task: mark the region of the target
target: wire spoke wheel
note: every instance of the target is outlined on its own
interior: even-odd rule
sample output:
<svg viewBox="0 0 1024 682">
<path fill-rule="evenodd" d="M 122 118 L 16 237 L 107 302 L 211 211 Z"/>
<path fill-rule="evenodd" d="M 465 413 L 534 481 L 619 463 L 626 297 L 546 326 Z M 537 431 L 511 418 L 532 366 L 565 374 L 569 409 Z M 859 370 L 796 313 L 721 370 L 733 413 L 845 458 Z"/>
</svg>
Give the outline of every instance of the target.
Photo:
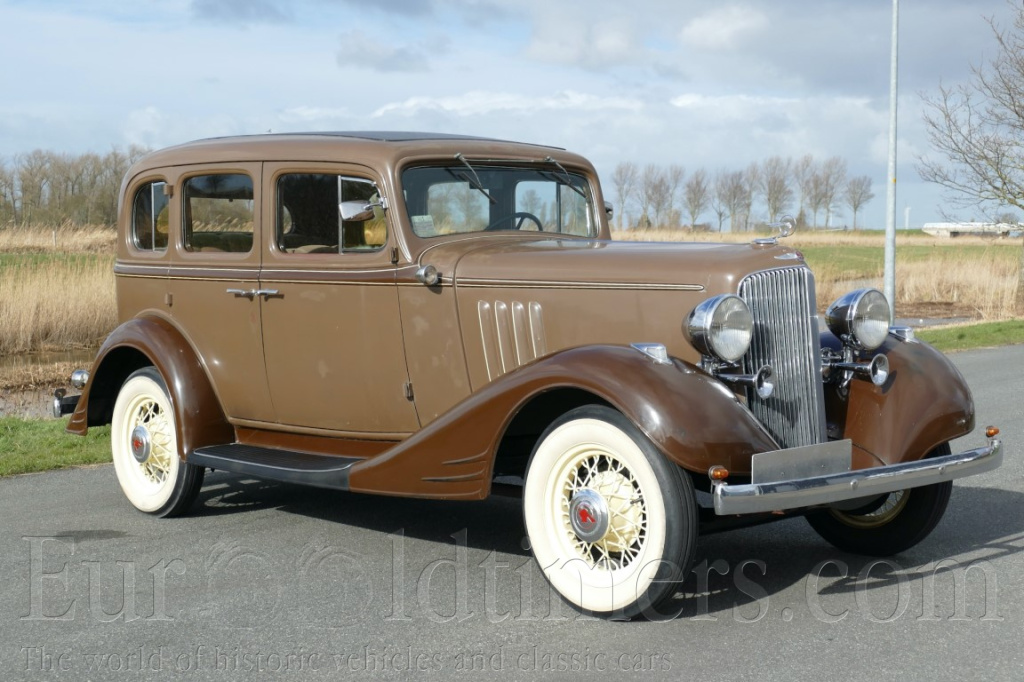
<svg viewBox="0 0 1024 682">
<path fill-rule="evenodd" d="M 127 498 L 139 510 L 159 516 L 171 516 L 182 513 L 192 502 L 202 483 L 204 469 L 181 461 L 178 449 L 174 413 L 163 378 L 151 367 L 134 372 L 123 384 L 115 404 L 111 432 L 112 455 L 118 480 Z"/>
<path fill-rule="evenodd" d="M 604 406 L 586 406 L 571 411 L 552 424 L 539 439 L 528 467 L 524 497 L 524 515 L 533 553 L 553 588 L 572 605 L 585 612 L 624 618 L 657 614 L 657 606 L 673 596 L 692 559 L 696 534 L 696 508 L 690 478 L 666 459 L 634 425 L 620 413 Z"/>
</svg>

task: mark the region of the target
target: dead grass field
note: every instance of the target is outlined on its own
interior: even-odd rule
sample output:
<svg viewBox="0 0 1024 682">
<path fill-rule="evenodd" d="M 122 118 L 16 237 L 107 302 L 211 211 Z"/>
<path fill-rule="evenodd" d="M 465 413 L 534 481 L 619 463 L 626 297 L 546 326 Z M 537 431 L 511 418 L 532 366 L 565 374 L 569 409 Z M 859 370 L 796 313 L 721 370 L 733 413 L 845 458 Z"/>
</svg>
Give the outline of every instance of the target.
<svg viewBox="0 0 1024 682">
<path fill-rule="evenodd" d="M 107 227 L 42 227 L 34 228 L 0 228 L 0 357 L 52 350 L 95 347 L 116 324 L 116 302 L 112 272 L 115 232 Z M 968 238 L 940 240 L 921 234 L 902 234 L 897 242 L 897 315 L 904 317 L 965 317 L 978 320 L 1012 319 L 1014 293 L 1020 266 L 1021 241 Z M 796 234 L 783 242 L 803 251 L 816 274 L 820 308 L 855 286 L 881 286 L 884 239 L 878 233 L 812 232 Z M 73 363 L 65 361 L 31 365 L 0 366 L 0 389 L 21 390 L 65 384 Z M 643 241 L 717 241 L 748 242 L 755 236 L 749 233 L 735 235 L 679 230 L 613 232 L 613 238 Z"/>
<path fill-rule="evenodd" d="M 1014 318 L 1014 296 L 1020 267 L 1022 239 L 992 239 L 973 237 L 940 240 L 917 232 L 897 235 L 896 263 L 897 281 L 895 309 L 899 317 L 964 317 L 981 320 L 1000 320 Z M 876 232 L 802 232 L 783 240 L 783 244 L 802 250 L 815 273 L 819 308 L 823 308 L 851 288 L 866 286 L 882 287 L 884 268 L 884 236 Z M 721 241 L 739 243 L 748 242 L 758 235 L 749 233 L 729 234 L 682 230 L 613 231 L 613 238 L 640 241 Z"/>
</svg>

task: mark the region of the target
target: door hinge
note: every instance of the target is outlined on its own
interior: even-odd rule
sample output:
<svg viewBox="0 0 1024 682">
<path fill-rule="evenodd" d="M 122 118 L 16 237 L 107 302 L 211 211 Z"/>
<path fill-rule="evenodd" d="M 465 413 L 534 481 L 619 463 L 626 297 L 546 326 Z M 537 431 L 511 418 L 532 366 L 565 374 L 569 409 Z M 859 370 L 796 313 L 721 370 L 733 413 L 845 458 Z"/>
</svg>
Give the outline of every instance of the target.
<svg viewBox="0 0 1024 682">
<path fill-rule="evenodd" d="M 410 401 L 414 400 L 414 396 L 413 387 L 411 382 L 407 382 L 404 384 L 405 398 Z"/>
<path fill-rule="evenodd" d="M 398 264 L 399 260 L 398 259 L 398 247 L 392 247 L 391 252 L 391 264 Z"/>
</svg>

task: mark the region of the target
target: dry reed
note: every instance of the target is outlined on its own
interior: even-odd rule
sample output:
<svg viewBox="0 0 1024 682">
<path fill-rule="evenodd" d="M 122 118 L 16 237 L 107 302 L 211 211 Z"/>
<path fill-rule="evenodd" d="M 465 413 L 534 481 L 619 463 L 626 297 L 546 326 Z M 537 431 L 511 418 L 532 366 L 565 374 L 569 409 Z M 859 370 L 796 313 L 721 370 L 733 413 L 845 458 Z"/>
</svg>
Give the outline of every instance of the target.
<svg viewBox="0 0 1024 682">
<path fill-rule="evenodd" d="M 108 254 L 113 253 L 116 239 L 116 230 L 109 226 L 91 225 L 78 226 L 66 224 L 59 226 L 45 226 L 41 225 L 0 227 L 0 253 L 85 253 Z"/>
<path fill-rule="evenodd" d="M 116 324 L 116 303 L 112 270 L 115 233 L 110 227 L 41 226 L 24 228 L 0 227 L 0 355 L 91 346 L 101 341 Z M 908 262 L 898 261 L 897 311 L 915 316 L 919 310 L 943 309 L 952 314 L 985 319 L 1012 318 L 1014 293 L 1019 269 L 1018 257 L 1006 257 L 1002 249 L 1021 248 L 1020 240 L 993 240 L 977 238 L 939 240 L 923 235 L 899 235 L 899 244 L 936 247 L 934 256 Z M 677 230 L 637 230 L 612 233 L 615 239 L 647 241 L 749 241 L 753 235 Z M 884 240 L 876 233 L 803 232 L 785 241 L 794 247 L 881 246 Z M 876 277 L 853 281 L 830 262 L 816 268 L 818 298 L 823 306 L 854 286 L 881 286 L 880 268 Z M 1005 257 L 996 258 L 990 249 L 965 250 L 958 247 L 984 245 L 1001 251 Z M 24 254 L 24 257 L 2 259 L 3 254 Z"/>
<path fill-rule="evenodd" d="M 113 257 L 55 257 L 41 262 L 28 261 L 0 267 L 0 355 L 48 349 L 74 348 L 98 344 L 116 324 L 116 302 L 112 269 Z"/>
<path fill-rule="evenodd" d="M 955 239 L 939 239 L 921 234 L 897 235 L 897 268 L 896 309 L 898 314 L 912 316 L 961 316 L 989 320 L 1014 318 L 1014 299 L 1020 268 L 1019 250 L 1023 247 L 1020 239 L 994 239 L 979 237 L 959 237 Z M 823 308 L 851 288 L 869 286 L 882 288 L 882 264 L 880 260 L 875 275 L 852 281 L 839 263 L 828 262 L 814 267 L 819 308 Z M 884 247 L 884 237 L 878 233 L 836 232 L 801 232 L 785 240 L 784 244 L 797 248 L 826 247 Z M 613 232 L 613 239 L 639 241 L 723 241 L 737 243 L 748 242 L 757 235 L 746 233 L 735 234 L 698 231 L 661 229 Z M 928 247 L 927 257 L 916 259 L 901 259 L 899 247 Z"/>
</svg>

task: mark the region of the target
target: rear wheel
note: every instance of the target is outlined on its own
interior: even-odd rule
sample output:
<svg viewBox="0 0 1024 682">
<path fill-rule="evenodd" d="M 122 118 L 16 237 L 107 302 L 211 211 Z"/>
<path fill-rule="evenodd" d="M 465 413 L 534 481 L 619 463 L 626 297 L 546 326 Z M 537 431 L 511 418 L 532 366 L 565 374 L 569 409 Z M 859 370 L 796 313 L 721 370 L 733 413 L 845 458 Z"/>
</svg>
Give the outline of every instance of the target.
<svg viewBox="0 0 1024 682">
<path fill-rule="evenodd" d="M 174 414 L 166 386 L 160 374 L 151 366 L 134 372 L 123 384 L 115 403 L 111 431 L 112 456 L 118 480 L 125 495 L 134 506 L 141 511 L 161 517 L 174 516 L 185 512 L 194 500 L 202 484 L 204 469 L 181 461 L 178 450 Z"/>
<path fill-rule="evenodd" d="M 697 534 L 696 506 L 691 480 L 676 465 L 666 460 L 642 432 L 620 413 L 604 406 L 585 406 L 569 411 L 544 432 L 529 461 L 524 492 L 524 517 L 533 553 L 554 590 L 578 609 L 597 615 L 618 618 L 658 615 L 658 606 L 674 595 L 691 565 Z"/>
<path fill-rule="evenodd" d="M 951 480 L 927 486 L 896 491 L 857 510 L 843 511 L 832 509 L 815 512 L 806 517 L 811 526 L 820 536 L 839 549 L 852 553 L 873 556 L 889 556 L 909 549 L 927 537 L 941 519 L 947 507 L 952 487 Z M 930 452 L 929 457 L 950 454 L 950 449 L 947 443 Z"/>
</svg>

